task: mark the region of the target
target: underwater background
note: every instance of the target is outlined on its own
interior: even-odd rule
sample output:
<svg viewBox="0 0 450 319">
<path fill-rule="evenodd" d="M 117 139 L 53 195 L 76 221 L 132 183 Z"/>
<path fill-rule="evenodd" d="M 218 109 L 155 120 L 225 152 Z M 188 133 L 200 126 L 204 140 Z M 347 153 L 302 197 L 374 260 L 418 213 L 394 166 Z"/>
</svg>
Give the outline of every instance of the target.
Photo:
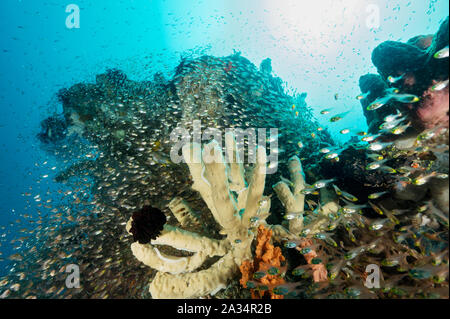
<svg viewBox="0 0 450 319">
<path fill-rule="evenodd" d="M 87 207 L 73 207 L 72 186 L 54 179 L 73 159 L 59 157 L 38 139 L 42 120 L 65 111 L 58 92 L 79 83 L 95 83 L 97 75 L 113 70 L 120 70 L 128 79 L 138 82 L 153 81 L 157 72 L 167 79 L 172 77 L 183 58 L 195 59 L 204 56 L 224 57 L 239 54 L 258 67 L 263 60 L 270 58 L 273 77 L 279 77 L 285 90 L 291 95 L 307 92 L 305 102 L 318 126 L 326 130 L 322 138 L 344 145 L 352 136 L 339 133 L 344 129 L 367 131 L 368 127 L 360 101 L 354 97 L 360 94 L 359 77 L 368 73 L 378 73 L 371 60 L 372 51 L 385 40 L 405 42 L 417 35 L 435 34 L 448 15 L 449 2 L 445 0 L 402 1 L 360 0 L 295 0 L 273 1 L 268 0 L 186 1 L 175 0 L 91 1 L 60 1 L 3 0 L 0 5 L 0 103 L 1 107 L 0 128 L 0 227 L 0 277 L 6 276 L 20 259 L 7 257 L 17 253 L 23 253 L 38 244 L 32 241 L 35 234 L 28 232 L 37 225 L 29 222 L 39 215 L 50 216 L 52 210 L 70 207 L 75 216 Z M 65 8 L 72 3 L 80 7 L 80 27 L 71 29 L 66 26 L 67 13 Z M 334 115 L 351 111 L 334 124 L 320 112 L 325 109 L 331 109 Z M 373 13 L 374 7 L 379 11 L 379 25 L 367 21 Z M 88 201 L 91 195 L 87 190 L 82 200 Z M 293 120 L 298 117 L 294 110 L 289 113 Z"/>
</svg>

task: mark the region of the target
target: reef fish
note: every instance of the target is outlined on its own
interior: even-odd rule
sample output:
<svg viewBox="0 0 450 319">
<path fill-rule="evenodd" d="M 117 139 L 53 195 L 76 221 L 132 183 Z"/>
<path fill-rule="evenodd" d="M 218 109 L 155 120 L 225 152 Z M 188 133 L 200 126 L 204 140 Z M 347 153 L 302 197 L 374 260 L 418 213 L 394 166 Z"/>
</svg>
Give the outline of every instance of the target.
<svg viewBox="0 0 450 319">
<path fill-rule="evenodd" d="M 367 146 L 367 150 L 368 149 L 372 151 L 379 151 L 393 144 L 392 142 L 387 142 L 389 143 L 373 143 Z"/>
<path fill-rule="evenodd" d="M 403 103 L 414 103 L 420 101 L 420 98 L 415 95 L 411 94 L 394 94 L 390 96 L 397 101 Z"/>
<path fill-rule="evenodd" d="M 389 193 L 388 191 L 384 191 L 384 192 L 373 193 L 369 195 L 368 196 L 369 199 L 376 199 L 381 197 Z"/>
</svg>

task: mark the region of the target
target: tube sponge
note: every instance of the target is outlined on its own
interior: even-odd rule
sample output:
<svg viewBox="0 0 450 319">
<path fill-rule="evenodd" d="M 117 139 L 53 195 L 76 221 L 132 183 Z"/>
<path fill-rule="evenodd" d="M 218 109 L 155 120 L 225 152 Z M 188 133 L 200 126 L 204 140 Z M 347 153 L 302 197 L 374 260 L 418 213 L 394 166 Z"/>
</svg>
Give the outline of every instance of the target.
<svg viewBox="0 0 450 319">
<path fill-rule="evenodd" d="M 304 175 L 300 160 L 297 156 L 294 156 L 289 160 L 288 165 L 291 181 L 292 190 L 286 182 L 282 181 L 274 185 L 273 187 L 278 197 L 283 204 L 287 213 L 296 216 L 289 221 L 289 228 L 290 232 L 297 234 L 303 229 L 303 217 L 305 196 L 301 191 L 305 189 L 305 185 Z"/>
</svg>

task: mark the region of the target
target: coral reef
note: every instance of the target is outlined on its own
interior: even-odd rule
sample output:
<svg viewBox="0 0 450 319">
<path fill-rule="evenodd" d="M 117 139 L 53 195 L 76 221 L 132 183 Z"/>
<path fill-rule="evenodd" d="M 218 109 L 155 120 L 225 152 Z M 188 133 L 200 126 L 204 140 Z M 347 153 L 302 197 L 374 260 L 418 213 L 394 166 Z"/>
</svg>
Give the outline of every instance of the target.
<svg viewBox="0 0 450 319">
<path fill-rule="evenodd" d="M 332 186 L 338 209 L 331 213 L 319 232 L 312 236 L 303 230 L 306 238 L 325 242 L 320 247 L 319 261 L 327 265 L 329 286 L 320 286 L 313 295 L 317 298 L 447 298 L 448 291 L 448 198 L 443 199 L 448 193 L 448 55 L 448 24 L 448 17 L 435 35 L 415 37 L 404 43 L 390 41 L 380 44 L 372 53 L 372 60 L 380 75 L 368 74 L 360 78 L 361 95 L 357 97 L 361 102 L 371 135 L 365 134 L 351 140 L 338 151 L 339 161 L 333 161 L 324 157 L 317 164 L 308 166 L 308 177 L 314 180 L 320 178 L 333 183 L 320 189 L 320 194 L 330 190 Z M 320 221 L 320 204 L 311 201 L 313 189 L 308 189 L 305 200 L 311 208 L 311 213 L 304 212 L 304 228 L 311 229 Z M 369 289 L 362 284 L 368 276 L 364 267 L 369 264 L 381 265 L 382 276 L 381 289 Z M 294 271 L 302 275 L 307 268 L 301 264 Z M 294 241 L 296 248 L 301 250 L 302 244 Z M 314 248 L 318 245 L 310 242 Z M 339 243 L 332 238 L 339 238 Z"/>
<path fill-rule="evenodd" d="M 420 164 L 413 158 L 418 155 L 423 168 L 432 168 L 448 174 L 448 164 L 442 157 L 447 158 L 448 141 L 445 137 L 448 133 L 449 115 L 448 58 L 436 56 L 439 51 L 448 49 L 449 34 L 447 17 L 441 25 L 437 33 L 432 35 L 414 37 L 406 43 L 388 41 L 381 44 L 373 51 L 372 60 L 381 75 L 368 74 L 360 77 L 360 87 L 363 93 L 369 93 L 361 102 L 369 127 L 369 132 L 373 134 L 379 134 L 377 140 L 392 141 L 396 150 L 392 148 L 390 156 L 396 159 L 386 163 L 397 168 Z M 428 186 L 418 185 L 405 185 L 405 181 L 399 183 L 397 178 L 381 178 L 379 173 L 377 179 L 386 181 L 384 188 L 394 189 L 398 199 L 409 199 L 417 202 L 423 199 L 429 188 L 436 199 L 442 193 L 448 193 L 448 183 L 431 177 Z M 396 89 L 403 94 L 413 94 L 417 96 L 419 101 L 415 103 L 400 103 L 395 98 L 391 100 L 382 107 L 374 110 L 366 109 L 369 105 L 392 89 Z M 390 124 L 385 120 L 397 113 L 402 115 L 403 123 L 409 121 L 404 132 L 400 132 L 399 136 L 393 134 L 393 130 L 387 132 L 381 128 Z M 363 184 L 374 185 L 369 181 L 373 174 L 366 173 L 363 180 Z M 356 175 L 346 171 L 347 179 L 359 179 Z M 341 168 L 348 167 L 347 162 L 334 165 Z M 448 212 L 446 205 L 438 204 L 440 209 Z M 347 181 L 346 185 L 350 186 L 351 182 Z M 425 140 L 424 135 L 430 136 Z M 360 165 L 360 170 L 365 169 Z"/>
<path fill-rule="evenodd" d="M 31 221 L 34 232 L 24 247 L 33 247 L 19 252 L 28 256 L 23 262 L 11 262 L 11 274 L 7 276 L 7 282 L 15 282 L 21 273 L 27 273 L 31 286 L 22 283 L 17 291 L 11 291 L 11 296 L 58 298 L 148 298 L 148 280 L 155 276 L 156 270 L 142 265 L 133 255 L 129 247 L 133 239 L 123 230 L 132 213 L 148 205 L 161 210 L 169 217 L 164 227 L 179 226 L 201 236 L 216 240 L 222 240 L 217 223 L 197 192 L 191 189 L 192 182 L 187 165 L 174 165 L 169 158 L 171 145 L 170 132 L 177 127 L 192 129 L 192 119 L 200 119 L 203 127 L 225 128 L 276 127 L 284 131 L 277 137 L 280 143 L 279 164 L 281 170 L 292 154 L 299 153 L 313 162 L 318 156 L 312 151 L 331 139 L 326 130 L 317 132 L 318 125 L 305 101 L 306 94 L 292 96 L 284 92 L 281 79 L 272 76 L 270 61 L 263 62 L 261 70 L 239 54 L 224 57 L 192 56 L 183 58 L 174 72 L 164 76 L 160 72 L 144 81 L 134 81 L 119 70 L 109 70 L 96 76 L 95 83 L 79 83 L 57 93 L 63 110 L 55 123 L 51 118 L 42 120 L 42 147 L 59 163 L 55 180 L 61 184 L 61 190 L 52 198 L 53 202 L 73 199 L 68 205 L 53 207 L 44 201 L 49 200 L 50 194 L 43 195 L 39 216 Z M 81 266 L 80 270 L 91 275 L 83 280 L 81 289 L 69 290 L 59 286 L 64 280 L 65 265 L 70 262 Z M 182 218 L 183 213 L 175 217 L 168 210 L 178 197 L 185 198 L 184 206 L 190 209 L 188 216 L 195 215 L 196 219 Z M 192 253 L 181 250 L 176 251 L 165 245 L 159 249 L 162 254 L 173 254 L 178 257 L 189 257 Z M 47 138 L 55 135 L 54 126 L 63 128 L 57 140 Z M 266 191 L 278 177 L 267 175 Z M 315 139 L 301 132 L 317 131 Z M 293 103 L 301 116 L 296 117 L 292 107 Z M 205 261 L 205 269 L 215 259 Z M 299 138 L 305 147 L 298 149 Z M 67 256 L 54 259 L 56 255 Z M 43 228 L 42 223 L 51 225 Z M 272 219 L 277 220 L 277 212 Z"/>
<path fill-rule="evenodd" d="M 436 58 L 436 53 L 448 46 L 448 16 L 435 34 L 415 37 L 404 43 L 390 41 L 384 42 L 373 50 L 372 60 L 380 75 L 367 74 L 360 77 L 359 84 L 363 94 L 359 97 L 371 134 L 360 139 L 368 142 L 369 146 L 358 141 L 347 146 L 340 152 L 339 161 L 329 161 L 323 158 L 315 168 L 315 173 L 326 178 L 338 178 L 337 185 L 351 193 L 358 193 L 359 200 L 366 201 L 371 194 L 388 190 L 393 192 L 400 206 L 407 207 L 412 205 L 410 201 L 417 203 L 429 197 L 429 191 L 437 203 L 441 203 L 438 195 L 448 192 L 446 179 L 430 178 L 426 185 L 410 184 L 413 178 L 436 170 L 444 174 L 448 174 L 448 139 L 448 91 L 448 58 Z M 372 156 L 377 156 L 384 169 L 367 170 L 370 163 L 376 162 Z M 380 155 L 370 154 L 372 145 L 388 143 L 381 147 Z M 403 171 L 412 165 L 416 170 L 409 168 L 411 175 L 400 177 L 395 174 L 396 170 Z M 441 210 L 448 211 L 444 204 L 438 204 Z M 364 208 L 365 213 L 370 213 L 371 209 Z M 380 102 L 381 107 L 374 104 Z"/>
<path fill-rule="evenodd" d="M 166 224 L 162 233 L 155 239 L 145 244 L 134 242 L 131 246 L 134 256 L 146 265 L 159 271 L 150 284 L 150 291 L 153 298 L 194 298 L 216 293 L 227 286 L 240 270 L 242 274 L 241 284 L 251 289 L 253 297 L 268 297 L 278 299 L 289 293 L 289 285 L 283 286 L 285 282 L 281 275 L 284 258 L 279 247 L 274 247 L 270 242 L 273 234 L 277 241 L 299 242 L 300 252 L 313 245 L 312 241 L 300 238 L 296 233 L 300 233 L 303 229 L 304 196 L 301 192 L 306 188 L 300 161 L 297 157 L 291 158 L 288 164 L 293 186 L 293 194 L 286 182 L 280 182 L 274 187 L 282 202 L 286 205 L 288 214 L 298 214 L 290 220 L 289 231 L 280 225 L 268 225 L 264 228 L 270 207 L 270 198 L 263 195 L 266 175 L 266 149 L 260 145 L 257 149 L 257 162 L 248 176 L 249 184 L 244 178 L 244 169 L 234 135 L 228 131 L 225 138 L 225 152 L 228 159 L 235 159 L 227 164 L 218 143 L 214 140 L 202 147 L 196 143 L 190 143 L 183 146 L 182 153 L 194 181 L 193 189 L 199 192 L 214 218 L 221 228 L 220 232 L 225 238 L 218 240 L 210 238 Z M 195 223 L 192 209 L 181 198 L 175 198 L 169 206 L 181 226 Z M 322 262 L 313 262 L 318 255 L 315 250 L 309 249 L 304 255 L 315 281 L 320 282 L 326 279 L 327 272 Z M 170 246 L 176 249 L 195 253 L 187 257 L 177 257 L 164 254 L 156 247 L 162 245 Z M 321 215 L 326 219 L 329 213 L 337 210 L 336 202 L 325 192 Z M 208 259 L 215 256 L 220 257 L 208 268 L 198 270 Z M 316 234 L 324 223 L 317 223 L 316 227 L 308 233 Z M 129 233 L 135 221 L 133 216 L 126 225 Z M 257 225 L 256 247 L 253 254 L 252 245 Z"/>
</svg>

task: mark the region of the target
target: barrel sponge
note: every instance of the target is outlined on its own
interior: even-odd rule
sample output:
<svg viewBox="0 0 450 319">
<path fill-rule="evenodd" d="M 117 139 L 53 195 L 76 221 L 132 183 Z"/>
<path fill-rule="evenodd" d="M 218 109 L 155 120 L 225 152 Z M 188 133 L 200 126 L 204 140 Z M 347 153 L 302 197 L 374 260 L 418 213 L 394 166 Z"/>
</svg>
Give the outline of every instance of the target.
<svg viewBox="0 0 450 319">
<path fill-rule="evenodd" d="M 159 271 L 149 286 L 153 298 L 196 298 L 207 295 L 212 295 L 226 287 L 239 272 L 239 266 L 244 260 L 252 258 L 251 245 L 255 235 L 250 230 L 255 220 L 259 223 L 264 223 L 269 214 L 270 198 L 263 195 L 266 171 L 266 150 L 262 146 L 257 149 L 257 162 L 249 175 L 248 184 L 244 179 L 244 169 L 242 161 L 238 160 L 225 163 L 221 149 L 215 140 L 203 146 L 195 143 L 189 143 L 183 147 L 183 156 L 189 168 L 193 181 L 193 189 L 198 191 L 226 237 L 221 240 L 206 237 L 187 230 L 165 224 L 160 230 L 162 219 L 157 219 L 154 233 L 149 226 L 143 227 L 134 221 L 134 218 L 145 219 L 150 217 L 139 214 L 133 215 L 127 225 L 127 230 L 132 233 L 134 228 L 138 228 L 141 241 L 134 242 L 131 247 L 134 256 L 146 265 Z M 181 226 L 185 227 L 191 223 L 193 211 L 181 198 L 176 198 L 168 205 Z M 225 141 L 227 156 L 237 160 L 239 154 L 234 136 L 227 133 Z M 168 256 L 157 248 L 161 245 L 193 253 L 193 255 L 185 257 Z M 206 260 L 214 256 L 220 256 L 219 260 L 208 268 L 199 270 Z"/>
</svg>

